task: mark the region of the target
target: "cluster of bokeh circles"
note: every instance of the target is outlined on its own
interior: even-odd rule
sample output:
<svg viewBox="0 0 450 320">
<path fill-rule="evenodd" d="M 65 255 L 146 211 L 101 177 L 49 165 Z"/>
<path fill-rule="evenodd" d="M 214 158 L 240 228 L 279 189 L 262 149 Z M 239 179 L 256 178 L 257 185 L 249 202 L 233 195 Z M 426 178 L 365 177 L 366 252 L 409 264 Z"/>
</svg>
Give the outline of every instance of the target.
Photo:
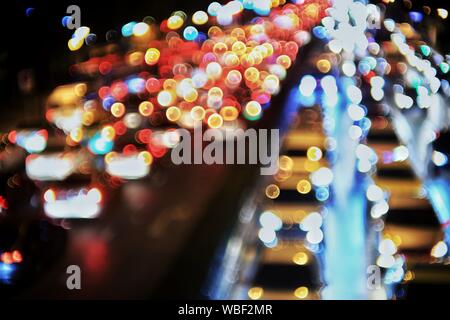
<svg viewBox="0 0 450 320">
<path fill-rule="evenodd" d="M 328 0 L 306 0 L 287 3 L 283 0 L 264 1 L 256 0 L 238 0 L 222 5 L 216 2 L 211 3 L 206 11 L 197 11 L 190 17 L 182 11 L 173 12 L 171 16 L 158 24 L 152 17 L 146 17 L 140 22 L 129 22 L 121 28 L 122 40 L 127 43 L 129 50 L 122 56 L 111 54 L 77 64 L 72 70 L 99 75 L 104 77 L 102 85 L 95 89 L 95 95 L 87 91 L 83 97 L 84 103 L 83 125 L 88 126 L 95 122 L 94 105 L 109 115 L 108 138 L 123 134 L 129 129 L 141 129 L 144 123 L 149 127 L 168 125 L 174 127 L 192 128 L 198 125 L 216 129 L 245 127 L 248 122 L 260 119 L 265 108 L 269 107 L 272 97 L 280 91 L 280 85 L 296 58 L 300 47 L 308 42 L 311 37 L 309 30 L 320 22 L 330 5 Z M 153 141 L 152 131 L 140 130 L 138 140 Z M 89 30 L 82 26 L 84 32 L 82 39 L 86 38 Z M 81 136 L 74 133 L 75 140 L 81 140 Z"/>
<path fill-rule="evenodd" d="M 241 116 L 248 120 L 253 121 L 260 118 L 264 108 L 268 106 L 272 96 L 279 91 L 280 84 L 296 57 L 300 46 L 309 40 L 309 27 L 319 22 L 327 5 L 327 1 L 306 1 L 301 4 L 281 4 L 277 1 L 272 1 L 273 6 L 267 16 L 257 16 L 244 25 L 233 25 L 234 15 L 243 14 L 244 4 L 239 1 L 232 1 L 223 7 L 215 3 L 209 5 L 208 12 L 196 11 L 190 20 L 183 12 L 176 12 L 159 26 L 165 39 L 151 42 L 151 47 L 146 50 L 144 58 L 146 63 L 151 66 L 156 65 L 159 78 L 153 77 L 146 78 L 146 87 L 150 97 L 149 101 L 144 103 L 154 109 L 164 110 L 168 120 L 187 128 L 197 121 L 203 121 L 210 129 L 230 125 Z M 204 33 L 197 29 L 208 22 L 212 25 Z M 228 7 L 229 15 L 222 13 Z"/>
</svg>

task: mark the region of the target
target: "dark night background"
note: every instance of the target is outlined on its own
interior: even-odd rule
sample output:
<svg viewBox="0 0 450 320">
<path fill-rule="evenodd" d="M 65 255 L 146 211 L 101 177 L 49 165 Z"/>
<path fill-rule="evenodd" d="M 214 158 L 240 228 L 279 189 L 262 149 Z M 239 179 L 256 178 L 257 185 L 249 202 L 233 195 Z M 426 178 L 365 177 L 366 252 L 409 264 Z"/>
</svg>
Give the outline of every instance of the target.
<svg viewBox="0 0 450 320">
<path fill-rule="evenodd" d="M 193 0 L 189 1 L 173 0 L 130 0 L 124 1 L 88 0 L 61 0 L 57 1 L 41 0 L 16 0 L 2 3 L 0 11 L 0 134 L 22 120 L 26 120 L 28 114 L 34 113 L 34 118 L 38 118 L 40 114 L 36 112 L 43 103 L 46 96 L 54 87 L 73 81 L 69 75 L 68 69 L 75 59 L 89 50 L 85 45 L 80 51 L 72 52 L 67 48 L 67 43 L 74 31 L 62 26 L 61 20 L 69 5 L 76 4 L 81 8 L 81 25 L 90 27 L 92 33 L 97 34 L 97 44 L 106 43 L 105 35 L 110 30 L 120 31 L 121 26 L 130 21 L 139 21 L 146 16 L 152 16 L 158 21 L 168 17 L 173 11 L 182 10 L 189 14 L 201 9 L 206 10 L 207 6 L 212 0 Z M 210 234 L 216 234 L 218 239 L 233 218 L 224 212 L 237 212 L 236 208 L 239 204 L 226 199 L 236 199 L 241 190 L 252 180 L 250 174 L 244 175 L 236 174 L 222 189 L 229 191 L 220 203 L 227 203 L 227 206 L 218 206 L 223 212 L 215 212 L 216 216 L 211 216 L 200 226 L 210 240 Z M 198 252 L 205 270 L 208 266 L 208 256 L 201 251 L 204 241 L 189 242 L 190 249 L 179 259 L 187 266 L 192 259 L 190 252 Z M 29 70 L 34 80 L 34 87 L 29 93 L 23 93 L 18 87 L 18 74 L 24 70 Z M 440 19 L 438 26 L 440 30 L 438 49 L 443 53 L 449 53 L 449 44 L 448 19 L 445 25 Z M 176 263 L 173 272 L 177 274 L 182 270 L 186 270 L 171 281 L 186 290 L 196 288 L 184 282 L 176 283 L 190 270 Z M 430 1 L 413 1 L 415 10 L 420 10 L 424 4 L 432 6 L 433 10 L 443 6 L 448 8 L 448 4 L 441 0 L 437 6 Z M 206 243 L 210 252 L 215 252 L 217 239 Z M 200 269 L 194 275 L 189 273 L 190 280 L 195 281 L 199 275 L 204 276 Z M 212 232 L 209 225 L 220 226 L 220 232 Z M 195 235 L 195 239 L 203 240 L 207 237 L 200 233 Z M 399 10 L 397 13 L 400 18 L 406 11 Z M 26 12 L 28 8 L 33 8 L 32 12 L 27 16 Z M 241 185 L 235 183 L 235 179 L 241 181 Z M 167 286 L 167 290 L 172 290 L 173 286 Z M 291 76 L 299 76 L 292 71 Z M 217 220 L 217 216 L 225 221 Z M 169 273 L 168 279 L 174 274 Z M 279 98 L 284 97 L 280 93 Z M 117 250 L 118 255 L 122 252 Z"/>
</svg>

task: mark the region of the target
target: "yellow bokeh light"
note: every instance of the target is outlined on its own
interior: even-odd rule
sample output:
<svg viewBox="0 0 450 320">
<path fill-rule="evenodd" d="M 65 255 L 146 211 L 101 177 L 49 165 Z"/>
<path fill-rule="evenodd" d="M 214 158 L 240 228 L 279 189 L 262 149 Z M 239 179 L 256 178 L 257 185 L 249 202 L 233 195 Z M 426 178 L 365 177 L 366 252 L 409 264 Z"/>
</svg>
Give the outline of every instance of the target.
<svg viewBox="0 0 450 320">
<path fill-rule="evenodd" d="M 228 49 L 227 45 L 225 43 L 221 42 L 217 42 L 213 47 L 213 52 L 217 55 L 223 55 Z"/>
<path fill-rule="evenodd" d="M 154 48 L 149 48 L 146 52 L 144 57 L 145 61 L 148 65 L 154 65 L 157 63 L 158 63 L 160 56 L 160 52 L 158 49 Z"/>
<path fill-rule="evenodd" d="M 248 297 L 253 300 L 257 300 L 261 298 L 262 297 L 264 292 L 263 288 L 259 287 L 253 287 L 248 290 Z"/>
<path fill-rule="evenodd" d="M 184 23 L 184 22 L 183 18 L 178 15 L 172 15 L 167 21 L 167 27 L 172 30 L 176 30 L 180 28 Z"/>
<path fill-rule="evenodd" d="M 221 115 L 217 114 L 212 114 L 212 115 L 208 117 L 208 121 L 207 121 L 210 128 L 219 128 L 221 127 L 223 123 L 223 119 Z"/>
<path fill-rule="evenodd" d="M 183 99 L 187 102 L 192 102 L 196 101 L 198 97 L 198 93 L 196 89 L 192 88 L 193 89 L 187 90 L 187 91 L 183 93 Z"/>
<path fill-rule="evenodd" d="M 310 182 L 306 180 L 300 180 L 297 185 L 297 191 L 302 194 L 306 194 L 310 192 L 312 188 Z"/>
<path fill-rule="evenodd" d="M 448 15 L 448 10 L 442 8 L 438 8 L 437 11 L 437 12 L 440 18 L 441 17 L 443 19 L 447 19 Z"/>
<path fill-rule="evenodd" d="M 115 102 L 111 107 L 111 113 L 114 117 L 118 118 L 123 116 L 125 112 L 126 109 L 123 103 L 119 102 Z"/>
<path fill-rule="evenodd" d="M 87 111 L 83 113 L 82 118 L 82 124 L 85 126 L 90 126 L 94 121 L 94 115 L 92 111 Z"/>
<path fill-rule="evenodd" d="M 244 42 L 240 41 L 237 41 L 233 43 L 232 47 L 232 51 L 238 55 L 239 56 L 240 56 L 246 53 L 246 50 L 247 48 Z"/>
<path fill-rule="evenodd" d="M 290 67 L 292 64 L 292 62 L 289 56 L 285 55 L 281 55 L 277 57 L 276 62 L 276 63 L 280 65 L 286 69 L 290 68 Z"/>
<path fill-rule="evenodd" d="M 274 184 L 271 184 L 266 187 L 265 192 L 266 196 L 270 199 L 277 199 L 280 194 L 280 190 L 278 186 Z"/>
<path fill-rule="evenodd" d="M 221 88 L 217 87 L 212 87 L 208 92 L 208 96 L 218 97 L 222 98 L 223 96 L 223 92 Z"/>
<path fill-rule="evenodd" d="M 181 116 L 181 111 L 179 108 L 175 106 L 170 106 L 166 111 L 166 116 L 169 121 L 175 122 L 179 120 Z"/>
<path fill-rule="evenodd" d="M 304 299 L 308 296 L 309 292 L 308 288 L 303 286 L 298 288 L 294 291 L 294 295 L 298 298 L 300 299 Z"/>
<path fill-rule="evenodd" d="M 202 11 L 198 11 L 194 13 L 192 17 L 192 21 L 193 23 L 198 25 L 202 25 L 208 22 L 208 16 L 206 12 Z"/>
<path fill-rule="evenodd" d="M 319 161 L 322 157 L 322 152 L 320 148 L 313 146 L 311 147 L 309 147 L 307 151 L 307 158 L 311 161 Z"/>
<path fill-rule="evenodd" d="M 246 68 L 253 66 L 255 63 L 255 58 L 250 55 L 246 53 L 247 54 L 243 54 L 240 58 L 241 67 Z"/>
<path fill-rule="evenodd" d="M 225 121 L 232 121 L 236 120 L 239 114 L 239 111 L 233 106 L 224 106 L 220 111 L 220 115 L 222 116 Z"/>
<path fill-rule="evenodd" d="M 253 67 L 250 67 L 246 69 L 244 73 L 244 76 L 246 80 L 251 82 L 255 82 L 259 80 L 259 75 L 260 77 L 259 71 L 257 68 Z"/>
<path fill-rule="evenodd" d="M 246 114 L 252 117 L 255 117 L 261 114 L 262 110 L 261 105 L 256 101 L 251 101 L 246 104 L 245 109 Z"/>
<path fill-rule="evenodd" d="M 68 42 L 68 46 L 71 51 L 75 51 L 80 49 L 82 46 L 85 40 L 76 38 L 71 38 Z"/>
<path fill-rule="evenodd" d="M 415 276 L 413 272 L 409 270 L 407 271 L 406 272 L 403 279 L 405 281 L 409 281 L 413 280 Z"/>
<path fill-rule="evenodd" d="M 399 247 L 402 243 L 402 238 L 398 235 L 394 235 L 393 237 L 392 235 L 392 240 L 397 247 Z"/>
<path fill-rule="evenodd" d="M 292 259 L 295 264 L 300 265 L 304 265 L 308 263 L 308 255 L 304 252 L 297 252 L 293 257 Z"/>
<path fill-rule="evenodd" d="M 137 52 L 132 52 L 128 57 L 128 63 L 133 66 L 137 66 L 141 64 L 143 60 L 144 56 L 143 52 L 135 51 Z"/>
<path fill-rule="evenodd" d="M 154 107 L 152 103 L 148 101 L 144 101 L 140 103 L 139 108 L 139 113 L 143 116 L 149 116 L 153 113 Z"/>
<path fill-rule="evenodd" d="M 86 93 L 87 89 L 87 85 L 84 83 L 79 83 L 75 85 L 74 90 L 75 95 L 79 97 L 83 97 Z"/>
<path fill-rule="evenodd" d="M 102 129 L 101 134 L 102 136 L 105 140 L 110 141 L 114 140 L 115 134 L 115 129 L 111 126 L 106 126 Z"/>
<path fill-rule="evenodd" d="M 151 152 L 145 151 L 141 151 L 138 156 L 146 165 L 150 165 L 153 161 L 153 156 L 149 153 Z"/>
<path fill-rule="evenodd" d="M 106 154 L 104 158 L 105 163 L 110 164 L 117 155 L 117 153 L 115 152 L 110 152 Z"/>
<path fill-rule="evenodd" d="M 329 60 L 325 59 L 321 59 L 317 62 L 316 66 L 318 70 L 322 73 L 328 73 L 331 69 L 331 64 Z"/>
</svg>

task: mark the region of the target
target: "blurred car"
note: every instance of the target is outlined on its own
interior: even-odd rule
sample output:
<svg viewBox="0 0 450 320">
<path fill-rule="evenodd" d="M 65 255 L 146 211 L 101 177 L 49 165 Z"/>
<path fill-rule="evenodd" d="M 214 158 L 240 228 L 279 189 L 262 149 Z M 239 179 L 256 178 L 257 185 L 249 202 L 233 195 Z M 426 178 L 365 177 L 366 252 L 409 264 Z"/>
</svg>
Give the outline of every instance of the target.
<svg viewBox="0 0 450 320">
<path fill-rule="evenodd" d="M 31 155 L 27 157 L 26 164 L 26 172 L 29 178 L 33 180 L 43 181 L 60 180 L 64 180 L 71 174 L 72 174 L 75 168 L 75 160 L 74 156 L 70 153 L 57 153 L 49 155 Z"/>
<path fill-rule="evenodd" d="M 87 87 L 85 83 L 77 83 L 60 86 L 54 89 L 47 99 L 46 108 L 46 117 L 48 121 L 66 133 L 70 133 L 73 129 L 80 128 L 82 125 L 83 108 L 82 107 L 82 99 L 86 93 Z"/>
<path fill-rule="evenodd" d="M 48 135 L 48 131 L 45 129 L 23 129 L 17 131 L 15 130 L 10 132 L 9 136 L 9 140 L 17 145 L 21 147 L 29 153 L 37 153 L 41 152 L 45 149 L 47 145 Z"/>
<path fill-rule="evenodd" d="M 43 154 L 33 154 L 28 156 L 26 160 L 26 173 L 29 178 L 35 181 L 62 181 L 74 174 L 90 174 L 94 169 L 93 159 L 89 153 L 82 149 L 74 149 L 74 150 L 55 152 L 47 152 Z"/>
<path fill-rule="evenodd" d="M 99 188 L 91 186 L 70 186 L 66 188 L 60 187 L 48 188 L 43 195 L 43 210 L 48 217 L 58 219 L 66 219 L 70 218 L 81 219 L 89 219 L 98 217 L 102 208 L 102 201 L 103 195 Z"/>
<path fill-rule="evenodd" d="M 130 180 L 134 180 L 143 178 L 149 174 L 150 170 L 150 166 L 153 160 L 152 155 L 147 151 L 142 151 L 140 152 L 121 153 L 113 152 L 110 153 L 105 156 L 105 162 L 106 172 L 112 176 L 117 177 L 124 179 Z"/>
</svg>

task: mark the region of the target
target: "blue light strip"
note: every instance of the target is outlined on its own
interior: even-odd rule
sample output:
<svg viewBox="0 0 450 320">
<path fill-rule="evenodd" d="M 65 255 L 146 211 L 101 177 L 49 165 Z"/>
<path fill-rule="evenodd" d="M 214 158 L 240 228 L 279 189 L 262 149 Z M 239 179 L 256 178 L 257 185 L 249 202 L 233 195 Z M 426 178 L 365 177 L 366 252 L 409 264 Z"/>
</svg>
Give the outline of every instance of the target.
<svg viewBox="0 0 450 320">
<path fill-rule="evenodd" d="M 349 138 L 348 129 L 353 123 L 346 112 L 349 102 L 343 93 L 349 83 L 338 78 L 337 82 L 341 98 L 338 104 L 332 108 L 324 108 L 325 116 L 334 120 L 334 130 L 327 130 L 327 136 L 336 139 L 337 147 L 333 152 L 331 164 L 334 177 L 331 187 L 332 195 L 326 206 L 326 213 L 324 227 L 325 240 L 324 265 L 324 274 L 326 286 L 322 293 L 323 299 L 368 299 L 367 291 L 366 260 L 366 209 L 367 203 L 365 193 L 367 186 L 365 175 L 360 174 L 356 169 L 356 157 L 355 150 L 359 142 Z M 344 80 L 351 80 L 349 77 Z"/>
</svg>

